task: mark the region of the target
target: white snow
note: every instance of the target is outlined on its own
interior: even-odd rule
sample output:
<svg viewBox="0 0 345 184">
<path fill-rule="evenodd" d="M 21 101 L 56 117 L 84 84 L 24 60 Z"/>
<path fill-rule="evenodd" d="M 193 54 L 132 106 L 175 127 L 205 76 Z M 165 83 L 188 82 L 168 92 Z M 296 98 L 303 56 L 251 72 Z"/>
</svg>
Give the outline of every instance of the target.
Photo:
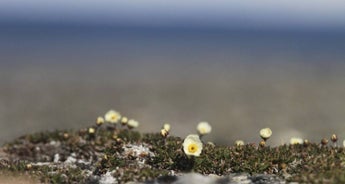
<svg viewBox="0 0 345 184">
<path fill-rule="evenodd" d="M 67 158 L 65 162 L 67 164 L 71 164 L 76 162 L 77 160 L 77 159 L 71 156 L 67 157 Z"/>
<path fill-rule="evenodd" d="M 107 172 L 103 175 L 101 177 L 99 181 L 100 184 L 116 184 L 118 183 L 116 179 L 112 176 L 112 172 L 108 172 L 110 171 Z"/>
<path fill-rule="evenodd" d="M 54 155 L 54 163 L 55 163 L 59 162 L 60 158 L 60 157 L 58 153 Z"/>
<path fill-rule="evenodd" d="M 138 157 L 141 155 L 147 155 L 151 157 L 155 156 L 154 155 L 154 153 L 150 151 L 148 147 L 145 147 L 145 146 L 141 144 L 141 145 L 128 144 L 124 146 L 124 152 L 126 155 L 130 155 Z"/>
</svg>

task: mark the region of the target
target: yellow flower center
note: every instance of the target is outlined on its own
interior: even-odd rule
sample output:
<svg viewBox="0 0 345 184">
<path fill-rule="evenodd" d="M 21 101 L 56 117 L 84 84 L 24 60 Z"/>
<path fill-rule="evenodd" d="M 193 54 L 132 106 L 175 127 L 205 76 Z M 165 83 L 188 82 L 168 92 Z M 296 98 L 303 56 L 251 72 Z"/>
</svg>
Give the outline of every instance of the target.
<svg viewBox="0 0 345 184">
<path fill-rule="evenodd" d="M 191 153 L 195 153 L 197 150 L 198 149 L 196 144 L 190 144 L 188 147 L 188 151 Z"/>
</svg>

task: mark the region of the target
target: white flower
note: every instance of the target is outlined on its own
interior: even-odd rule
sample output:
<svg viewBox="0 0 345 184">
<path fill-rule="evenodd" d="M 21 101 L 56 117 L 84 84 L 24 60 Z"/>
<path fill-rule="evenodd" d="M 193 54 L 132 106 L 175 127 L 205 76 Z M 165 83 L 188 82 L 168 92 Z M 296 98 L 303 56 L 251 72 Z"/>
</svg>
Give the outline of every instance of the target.
<svg viewBox="0 0 345 184">
<path fill-rule="evenodd" d="M 197 126 L 197 130 L 200 135 L 205 135 L 210 133 L 212 129 L 212 128 L 208 122 L 200 122 Z"/>
<path fill-rule="evenodd" d="M 331 140 L 333 143 L 337 142 L 338 138 L 336 134 L 332 134 L 331 139 Z"/>
<path fill-rule="evenodd" d="M 262 139 L 266 140 L 271 137 L 272 133 L 272 130 L 269 128 L 264 128 L 260 130 L 260 135 Z"/>
<path fill-rule="evenodd" d="M 66 131 L 63 135 L 64 138 L 67 139 L 69 138 L 69 135 Z"/>
<path fill-rule="evenodd" d="M 236 146 L 243 146 L 245 144 L 243 140 L 236 140 L 235 143 Z"/>
<path fill-rule="evenodd" d="M 290 144 L 294 145 L 297 144 L 303 144 L 303 142 L 304 142 L 302 138 L 294 137 L 293 136 L 290 140 Z"/>
<path fill-rule="evenodd" d="M 345 139 L 343 142 L 343 146 L 345 147 Z"/>
<path fill-rule="evenodd" d="M 127 124 L 128 127 L 131 128 L 135 128 L 139 126 L 139 122 L 135 120 L 131 119 L 130 119 Z"/>
<path fill-rule="evenodd" d="M 163 129 L 164 129 L 168 132 L 169 132 L 171 127 L 170 124 L 166 123 L 163 125 Z"/>
<path fill-rule="evenodd" d="M 160 130 L 162 131 L 160 132 L 161 136 L 165 138 L 166 137 L 168 136 L 169 132 L 165 129 L 164 128 Z"/>
<path fill-rule="evenodd" d="M 127 117 L 123 117 L 121 118 L 121 122 L 123 125 L 127 124 L 128 120 L 128 118 Z"/>
<path fill-rule="evenodd" d="M 99 116 L 96 120 L 96 124 L 98 125 L 102 125 L 104 122 L 105 121 L 103 117 Z"/>
<path fill-rule="evenodd" d="M 91 127 L 91 128 L 88 129 L 89 134 L 94 134 L 95 133 L 95 129 Z"/>
<path fill-rule="evenodd" d="M 200 156 L 200 155 L 202 151 L 203 145 L 198 135 L 194 134 L 189 134 L 185 139 L 183 143 L 183 149 L 186 155 L 191 156 Z"/>
<path fill-rule="evenodd" d="M 112 123 L 116 123 L 120 120 L 121 116 L 119 112 L 113 110 L 109 110 L 105 115 L 105 120 L 108 122 Z"/>
</svg>

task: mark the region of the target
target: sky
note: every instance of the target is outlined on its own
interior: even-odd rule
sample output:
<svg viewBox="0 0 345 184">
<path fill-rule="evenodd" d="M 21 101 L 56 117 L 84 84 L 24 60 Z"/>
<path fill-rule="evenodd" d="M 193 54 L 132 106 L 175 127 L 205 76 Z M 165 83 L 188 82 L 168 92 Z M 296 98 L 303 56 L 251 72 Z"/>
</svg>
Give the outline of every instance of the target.
<svg viewBox="0 0 345 184">
<path fill-rule="evenodd" d="M 43 23 L 66 23 L 120 25 L 149 26 L 183 26 L 187 27 L 192 26 L 221 27 L 229 28 L 227 27 L 286 28 L 326 28 L 345 29 L 345 1 L 337 0 L 278 0 L 240 0 L 236 1 L 226 0 L 211 1 L 199 0 L 182 1 L 172 0 L 126 0 L 122 1 L 106 0 L 53 0 L 49 1 L 45 0 L 0 0 L 0 22 Z"/>
</svg>

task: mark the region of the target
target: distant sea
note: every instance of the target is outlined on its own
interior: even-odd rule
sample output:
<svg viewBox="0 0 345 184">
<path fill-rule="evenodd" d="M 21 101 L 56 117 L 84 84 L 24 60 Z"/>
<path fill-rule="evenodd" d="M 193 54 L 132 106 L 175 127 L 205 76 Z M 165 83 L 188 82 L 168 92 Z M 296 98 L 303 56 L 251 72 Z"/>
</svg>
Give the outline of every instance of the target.
<svg viewBox="0 0 345 184">
<path fill-rule="evenodd" d="M 237 139 L 242 139 L 247 142 L 259 142 L 258 132 L 260 128 L 271 127 L 273 131 L 272 145 L 288 142 L 290 137 L 295 136 L 317 141 L 336 132 L 341 139 L 345 139 L 345 32 L 334 30 L 256 30 L 167 27 L 132 27 L 69 25 L 31 25 L 1 24 L 0 32 L 0 144 L 24 134 L 45 130 L 64 129 L 75 129 L 92 125 L 97 117 L 112 108 L 131 118 L 137 119 L 141 123 L 139 130 L 143 132 L 158 132 L 164 122 L 172 123 L 172 134 L 182 136 L 195 132 L 195 126 L 200 121 L 209 121 L 214 131 L 204 139 L 221 144 L 231 144 Z"/>
</svg>

